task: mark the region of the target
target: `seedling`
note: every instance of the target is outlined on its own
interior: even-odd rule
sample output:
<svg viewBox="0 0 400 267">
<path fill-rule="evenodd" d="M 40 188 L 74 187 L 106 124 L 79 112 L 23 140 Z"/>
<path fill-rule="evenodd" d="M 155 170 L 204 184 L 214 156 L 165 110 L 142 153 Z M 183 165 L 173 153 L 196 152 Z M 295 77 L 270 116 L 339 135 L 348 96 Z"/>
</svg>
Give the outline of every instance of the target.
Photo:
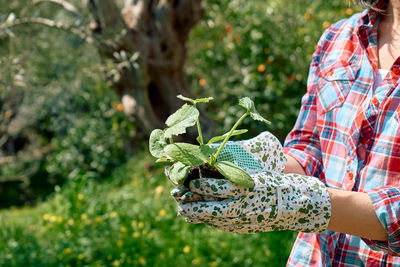
<svg viewBox="0 0 400 267">
<path fill-rule="evenodd" d="M 189 174 L 198 173 L 198 177 L 221 177 L 221 175 L 233 183 L 250 188 L 254 188 L 254 183 L 249 174 L 241 168 L 228 161 L 217 161 L 218 156 L 230 138 L 247 132 L 247 129 L 236 130 L 239 125 L 248 115 L 255 120 L 270 124 L 270 122 L 262 117 L 256 110 L 253 102 L 250 98 L 246 97 L 239 100 L 239 105 L 245 109 L 245 112 L 232 127 L 230 131 L 220 136 L 213 137 L 206 143 L 204 143 L 202 132 L 199 119 L 199 112 L 196 106 L 199 103 L 207 103 L 213 99 L 212 97 L 193 99 L 179 95 L 177 97 L 182 100 L 187 102 L 173 114 L 168 117 L 166 121 L 167 128 L 163 130 L 159 129 L 153 130 L 150 136 L 149 143 L 149 149 L 151 154 L 157 158 L 157 162 L 171 163 L 173 165 L 168 168 L 169 178 L 173 184 L 180 185 L 188 183 L 187 179 Z M 186 128 L 197 125 L 198 136 L 197 139 L 199 145 L 180 142 L 174 143 L 173 137 L 182 134 L 186 133 Z M 211 144 L 222 141 L 218 148 L 212 147 Z"/>
</svg>

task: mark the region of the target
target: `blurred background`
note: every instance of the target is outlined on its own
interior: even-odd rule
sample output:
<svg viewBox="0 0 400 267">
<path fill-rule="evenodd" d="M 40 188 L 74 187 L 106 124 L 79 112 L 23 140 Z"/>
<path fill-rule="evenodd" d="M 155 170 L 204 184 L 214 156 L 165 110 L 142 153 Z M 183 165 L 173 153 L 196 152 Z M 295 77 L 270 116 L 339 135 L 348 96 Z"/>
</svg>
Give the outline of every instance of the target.
<svg viewBox="0 0 400 267">
<path fill-rule="evenodd" d="M 148 135 L 153 128 L 160 127 L 167 116 L 184 103 L 174 97 L 180 93 L 188 96 L 216 98 L 213 102 L 202 106 L 207 135 L 225 133 L 237 119 L 240 108 L 236 104 L 238 99 L 245 96 L 252 98 L 261 114 L 273 123 L 269 127 L 247 119 L 240 127 L 250 129 L 244 138 L 250 138 L 267 129 L 283 140 L 294 124 L 300 105 L 301 96 L 305 93 L 308 70 L 312 54 L 321 34 L 331 23 L 350 16 L 359 11 L 346 0 L 266 0 L 141 1 L 73 0 L 0 0 L 0 266 L 284 266 L 297 233 L 279 232 L 245 235 L 223 233 L 203 225 L 190 225 L 176 215 L 176 206 L 169 194 L 172 186 L 163 175 L 163 169 L 148 153 Z"/>
</svg>

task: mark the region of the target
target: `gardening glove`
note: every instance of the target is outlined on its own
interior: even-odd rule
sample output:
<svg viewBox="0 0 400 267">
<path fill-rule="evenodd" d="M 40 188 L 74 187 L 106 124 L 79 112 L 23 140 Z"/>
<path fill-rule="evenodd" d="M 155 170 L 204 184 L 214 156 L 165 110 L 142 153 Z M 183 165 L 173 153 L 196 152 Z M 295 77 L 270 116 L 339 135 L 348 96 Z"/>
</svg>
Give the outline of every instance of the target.
<svg viewBox="0 0 400 267">
<path fill-rule="evenodd" d="M 226 180 L 221 179 L 203 178 L 191 181 L 189 186 L 192 192 L 207 197 L 211 197 L 219 200 L 180 203 L 178 207 L 178 214 L 184 217 L 189 223 L 205 223 L 226 232 L 241 233 L 250 233 L 287 230 L 306 232 L 315 232 L 320 233 L 326 229 L 330 218 L 331 210 L 330 198 L 326 186 L 316 178 L 297 174 L 284 174 L 271 171 L 264 171 L 251 175 L 255 183 L 255 187 L 251 189 L 235 185 Z"/>
<path fill-rule="evenodd" d="M 269 132 L 266 131 L 251 139 L 239 141 L 228 141 L 218 157 L 216 161 L 229 161 L 240 167 L 250 174 L 264 170 L 269 170 L 279 172 L 283 172 L 286 162 L 286 158 L 284 154 L 279 140 Z M 218 148 L 221 144 L 213 144 L 214 147 Z"/>
<path fill-rule="evenodd" d="M 229 161 L 240 167 L 250 175 L 263 170 L 270 170 L 278 172 L 283 172 L 286 162 L 286 158 L 283 153 L 282 147 L 278 139 L 268 131 L 266 131 L 251 139 L 240 141 L 228 141 L 217 158 L 217 161 Z M 204 199 L 210 200 L 214 198 L 205 196 L 202 197 L 188 190 L 187 186 L 179 186 L 175 185 L 175 188 L 171 191 L 171 195 L 179 202 L 206 200 Z M 221 144 L 211 144 L 212 147 L 218 148 Z M 166 169 L 166 175 L 168 178 L 168 172 Z"/>
</svg>

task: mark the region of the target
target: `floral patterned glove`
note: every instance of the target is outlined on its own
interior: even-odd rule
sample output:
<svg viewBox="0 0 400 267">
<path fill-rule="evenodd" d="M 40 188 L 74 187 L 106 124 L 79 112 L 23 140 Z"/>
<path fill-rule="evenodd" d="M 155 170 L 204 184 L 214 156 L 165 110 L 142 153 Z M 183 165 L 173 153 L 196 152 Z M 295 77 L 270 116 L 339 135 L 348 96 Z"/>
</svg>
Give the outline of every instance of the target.
<svg viewBox="0 0 400 267">
<path fill-rule="evenodd" d="M 306 232 L 323 232 L 327 227 L 331 213 L 330 198 L 326 186 L 316 178 L 295 174 L 284 174 L 271 171 L 265 171 L 252 175 L 256 186 L 252 189 L 237 186 L 225 180 L 219 179 L 204 178 L 191 181 L 190 188 L 192 192 L 208 197 L 214 198 L 219 200 L 179 203 L 178 213 L 191 223 L 205 223 L 227 232 L 242 233 L 250 233 L 285 230 L 290 230 Z"/>
<path fill-rule="evenodd" d="M 217 161 L 229 161 L 240 167 L 250 174 L 250 175 L 264 170 L 269 170 L 279 172 L 283 172 L 286 162 L 286 158 L 283 153 L 282 147 L 278 139 L 268 131 L 266 131 L 251 139 L 240 141 L 228 141 L 218 157 Z M 171 191 L 171 195 L 179 202 L 184 201 L 190 201 L 203 200 L 200 196 L 189 191 L 183 186 L 178 186 Z M 213 144 L 212 147 L 219 147 L 220 144 Z M 213 198 L 209 197 L 206 199 L 209 200 Z M 168 174 L 166 171 L 166 175 L 168 178 Z"/>
</svg>

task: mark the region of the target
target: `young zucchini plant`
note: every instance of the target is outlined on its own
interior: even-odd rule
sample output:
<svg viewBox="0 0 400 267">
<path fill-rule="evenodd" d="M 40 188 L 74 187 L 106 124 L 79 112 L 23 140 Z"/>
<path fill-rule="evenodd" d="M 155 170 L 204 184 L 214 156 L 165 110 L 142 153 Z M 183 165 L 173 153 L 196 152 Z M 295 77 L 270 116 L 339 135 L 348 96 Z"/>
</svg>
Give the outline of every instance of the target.
<svg viewBox="0 0 400 267">
<path fill-rule="evenodd" d="M 165 123 L 168 127 L 163 130 L 159 129 L 153 130 L 150 136 L 149 143 L 149 149 L 151 154 L 157 158 L 157 162 L 164 162 L 172 164 L 167 171 L 170 181 L 176 185 L 188 184 L 187 179 L 189 175 L 192 180 L 199 177 L 221 177 L 221 175 L 233 183 L 250 188 L 254 188 L 254 183 L 249 174 L 241 168 L 228 161 L 217 161 L 218 156 L 221 152 L 223 148 L 231 137 L 245 133 L 247 129 L 236 130 L 239 125 L 247 115 L 256 120 L 271 124 L 256 111 L 253 101 L 247 97 L 241 98 L 238 105 L 245 109 L 245 113 L 241 116 L 233 126 L 230 131 L 220 136 L 213 137 L 206 144 L 204 142 L 199 119 L 199 112 L 196 106 L 199 103 L 207 103 L 213 99 L 212 97 L 196 99 L 192 99 L 181 95 L 176 96 L 182 100 L 187 102 L 173 114 L 168 117 Z M 199 145 L 180 142 L 174 143 L 173 137 L 185 133 L 187 128 L 197 125 L 198 135 L 197 140 Z M 212 147 L 211 144 L 215 143 L 221 141 L 223 141 L 218 148 Z M 198 177 L 193 177 L 193 173 L 197 173 Z"/>
</svg>

